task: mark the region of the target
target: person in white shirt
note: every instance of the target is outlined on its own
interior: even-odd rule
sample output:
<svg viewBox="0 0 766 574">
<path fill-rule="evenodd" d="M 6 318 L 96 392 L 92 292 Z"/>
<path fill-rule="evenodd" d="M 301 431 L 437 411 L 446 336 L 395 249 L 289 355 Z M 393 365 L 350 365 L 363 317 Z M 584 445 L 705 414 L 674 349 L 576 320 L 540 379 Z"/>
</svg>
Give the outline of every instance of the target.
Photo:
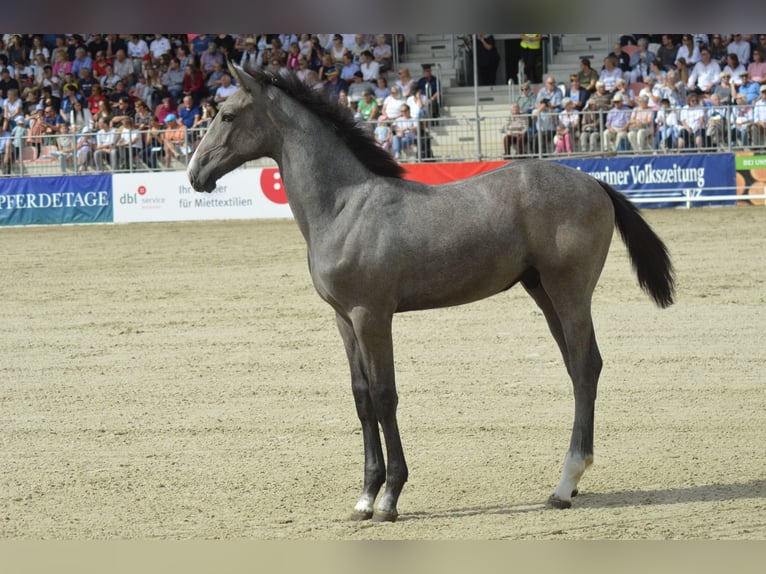
<svg viewBox="0 0 766 574">
<path fill-rule="evenodd" d="M 720 81 L 721 68 L 717 61 L 712 59 L 710 51 L 707 47 L 703 47 L 700 51 L 700 61 L 696 63 L 690 75 L 687 84 L 687 89 L 698 94 L 709 94 Z"/>
<path fill-rule="evenodd" d="M 751 47 L 749 42 L 743 39 L 742 34 L 733 34 L 733 39 L 727 46 L 727 52 L 737 54 L 740 63 L 746 66 L 750 63 Z"/>
<path fill-rule="evenodd" d="M 753 102 L 752 115 L 752 123 L 751 134 L 752 138 L 751 145 L 756 146 L 762 146 L 766 140 L 766 84 L 760 86 L 760 96 Z"/>
<path fill-rule="evenodd" d="M 233 84 L 231 76 L 228 72 L 224 72 L 221 78 L 221 83 L 215 92 L 214 101 L 219 105 L 225 101 L 237 90 L 237 86 Z"/>
<path fill-rule="evenodd" d="M 692 34 L 684 34 L 682 37 L 682 42 L 678 49 L 675 59 L 675 65 L 678 66 L 679 59 L 683 58 L 689 68 L 693 67 L 700 59 L 700 53 L 699 48 L 695 43 Z"/>
<path fill-rule="evenodd" d="M 162 56 L 171 52 L 172 48 L 169 40 L 161 34 L 155 34 L 149 46 L 150 51 L 154 60 L 160 60 Z"/>
</svg>

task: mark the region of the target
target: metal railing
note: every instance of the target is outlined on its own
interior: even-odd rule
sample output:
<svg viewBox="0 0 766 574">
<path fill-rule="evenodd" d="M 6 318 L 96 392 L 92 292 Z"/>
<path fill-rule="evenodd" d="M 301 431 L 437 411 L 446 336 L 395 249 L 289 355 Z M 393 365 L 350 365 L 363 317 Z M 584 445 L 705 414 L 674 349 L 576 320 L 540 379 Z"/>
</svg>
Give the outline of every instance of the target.
<svg viewBox="0 0 766 574">
<path fill-rule="evenodd" d="M 555 117 L 541 118 L 534 114 L 520 114 L 526 129 L 518 135 L 508 135 L 505 130 L 509 116 L 487 115 L 472 117 L 443 117 L 420 120 L 413 144 L 404 149 L 400 162 L 460 161 L 475 160 L 485 161 L 532 157 L 539 158 L 615 155 L 620 156 L 706 152 L 766 151 L 766 130 L 750 121 L 737 125 L 732 121 L 739 107 L 730 105 L 715 127 L 708 121 L 699 146 L 695 145 L 693 139 L 679 149 L 677 137 L 664 142 L 654 127 L 645 134 L 645 147 L 636 150 L 637 131 L 629 130 L 623 144 L 617 147 L 610 141 L 604 149 L 604 127 L 607 112 L 598 112 L 598 127 L 591 133 L 578 127 L 570 133 L 571 151 L 556 151 L 559 138 L 555 131 Z M 125 139 L 134 134 L 139 136 L 140 143 L 103 150 L 97 150 L 97 135 L 72 134 L 15 138 L 11 136 L 0 139 L 0 177 L 28 177 L 88 173 L 126 173 L 142 171 L 183 170 L 204 133 L 204 129 L 186 130 L 182 143 L 170 145 L 165 143 L 166 130 L 136 130 L 125 135 Z M 86 149 L 77 145 L 86 137 L 90 141 Z M 367 125 L 372 133 L 378 122 L 371 122 Z M 264 165 L 263 160 L 250 165 Z"/>
</svg>

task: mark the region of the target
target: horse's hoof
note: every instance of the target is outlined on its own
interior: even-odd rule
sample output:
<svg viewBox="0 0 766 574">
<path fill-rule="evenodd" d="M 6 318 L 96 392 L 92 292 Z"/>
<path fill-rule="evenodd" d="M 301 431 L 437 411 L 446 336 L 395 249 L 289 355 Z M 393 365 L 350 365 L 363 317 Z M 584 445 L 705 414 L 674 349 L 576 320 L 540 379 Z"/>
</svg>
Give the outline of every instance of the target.
<svg viewBox="0 0 766 574">
<path fill-rule="evenodd" d="M 571 501 L 567 500 L 560 499 L 556 494 L 550 496 L 547 502 L 547 505 L 554 508 L 562 509 L 566 509 L 571 508 L 572 504 Z"/>
<path fill-rule="evenodd" d="M 373 516 L 373 512 L 369 511 L 360 511 L 354 510 L 349 517 L 351 521 L 363 521 L 371 519 Z"/>
<path fill-rule="evenodd" d="M 571 494 L 571 497 L 576 497 L 578 495 L 579 491 L 578 489 L 574 489 Z"/>
<path fill-rule="evenodd" d="M 372 516 L 372 522 L 395 522 L 398 517 L 398 511 L 387 511 L 375 510 Z"/>
</svg>

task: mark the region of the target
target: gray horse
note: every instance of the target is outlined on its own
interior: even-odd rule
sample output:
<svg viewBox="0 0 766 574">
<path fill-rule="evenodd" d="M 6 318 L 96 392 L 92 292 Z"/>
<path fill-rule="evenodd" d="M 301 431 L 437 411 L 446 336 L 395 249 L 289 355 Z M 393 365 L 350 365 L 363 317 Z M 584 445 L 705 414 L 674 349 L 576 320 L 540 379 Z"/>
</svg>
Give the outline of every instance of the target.
<svg viewBox="0 0 766 574">
<path fill-rule="evenodd" d="M 229 65 L 240 87 L 222 106 L 188 165 L 188 178 L 196 191 L 213 191 L 219 178 L 249 160 L 267 156 L 278 162 L 292 213 L 307 243 L 310 273 L 318 295 L 333 307 L 350 366 L 353 395 L 363 431 L 365 481 L 351 518 L 393 522 L 398 517 L 397 502 L 408 474 L 398 427 L 392 332 L 393 313 L 465 304 L 505 291 L 520 282 L 542 310 L 574 386 L 575 410 L 573 429 L 560 480 L 548 501 L 552 507 L 569 508 L 580 478 L 593 459 L 594 402 L 602 363 L 591 318 L 591 298 L 609 250 L 615 224 L 626 244 L 641 287 L 663 308 L 673 303 L 674 273 L 667 249 L 630 201 L 610 186 L 572 168 L 551 162 L 531 160 L 511 164 L 465 180 L 432 186 L 402 179 L 402 168 L 356 124 L 348 111 L 335 105 L 296 78 Z M 382 429 L 386 451 L 385 458 L 378 426 Z M 375 506 L 376 497 L 385 482 L 385 490 Z"/>
</svg>

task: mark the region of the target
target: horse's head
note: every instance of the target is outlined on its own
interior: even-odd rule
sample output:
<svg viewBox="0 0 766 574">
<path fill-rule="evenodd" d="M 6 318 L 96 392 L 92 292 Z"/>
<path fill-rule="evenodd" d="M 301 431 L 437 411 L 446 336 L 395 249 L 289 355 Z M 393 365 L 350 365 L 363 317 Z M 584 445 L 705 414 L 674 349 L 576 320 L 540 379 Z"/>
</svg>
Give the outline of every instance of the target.
<svg viewBox="0 0 766 574">
<path fill-rule="evenodd" d="M 229 68 L 230 72 L 237 80 L 239 88 L 224 103 L 209 126 L 194 154 L 187 168 L 187 175 L 192 186 L 197 191 L 211 192 L 215 187 L 218 179 L 247 161 L 266 156 L 271 152 L 269 141 L 275 131 L 270 128 L 268 115 L 263 108 L 265 104 L 263 96 L 268 87 L 258 81 L 240 67 L 230 63 Z"/>
</svg>

